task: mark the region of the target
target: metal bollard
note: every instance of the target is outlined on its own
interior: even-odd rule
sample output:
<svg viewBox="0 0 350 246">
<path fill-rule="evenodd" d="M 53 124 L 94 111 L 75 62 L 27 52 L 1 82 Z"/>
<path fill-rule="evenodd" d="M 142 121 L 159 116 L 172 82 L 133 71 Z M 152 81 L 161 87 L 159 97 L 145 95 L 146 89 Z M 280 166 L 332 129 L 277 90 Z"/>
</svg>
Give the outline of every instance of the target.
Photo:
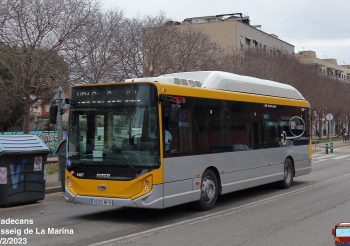
<svg viewBox="0 0 350 246">
<path fill-rule="evenodd" d="M 330 143 L 330 153 L 334 153 L 334 148 L 333 143 Z"/>
<path fill-rule="evenodd" d="M 325 154 L 328 154 L 329 152 L 328 143 L 326 143 L 325 146 Z"/>
</svg>

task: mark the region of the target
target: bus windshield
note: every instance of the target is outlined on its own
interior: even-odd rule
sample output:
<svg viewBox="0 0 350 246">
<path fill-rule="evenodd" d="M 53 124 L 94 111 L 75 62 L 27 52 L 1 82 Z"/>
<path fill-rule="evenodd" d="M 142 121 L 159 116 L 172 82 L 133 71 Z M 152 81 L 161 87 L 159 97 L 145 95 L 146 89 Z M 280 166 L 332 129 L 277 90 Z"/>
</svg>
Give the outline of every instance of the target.
<svg viewBox="0 0 350 246">
<path fill-rule="evenodd" d="M 78 165 L 119 166 L 133 169 L 154 168 L 158 167 L 159 163 L 159 132 L 157 110 L 155 94 L 155 88 L 144 85 L 140 86 L 132 85 L 117 85 L 106 88 L 102 86 L 89 88 L 82 92 L 83 89 L 78 87 L 79 91 L 73 91 L 73 98 L 74 106 L 72 110 L 71 109 L 68 155 L 71 167 Z M 155 100 L 149 100 L 150 97 Z"/>
</svg>

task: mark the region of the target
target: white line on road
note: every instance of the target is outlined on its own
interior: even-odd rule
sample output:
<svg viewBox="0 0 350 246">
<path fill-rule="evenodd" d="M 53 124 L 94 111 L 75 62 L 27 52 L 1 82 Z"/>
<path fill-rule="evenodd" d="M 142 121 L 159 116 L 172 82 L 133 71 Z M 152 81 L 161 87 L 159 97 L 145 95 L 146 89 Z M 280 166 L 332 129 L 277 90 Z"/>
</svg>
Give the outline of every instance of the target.
<svg viewBox="0 0 350 246">
<path fill-rule="evenodd" d="M 349 157 L 350 155 L 339 155 L 341 156 L 337 156 L 330 159 L 338 160 Z"/>
<path fill-rule="evenodd" d="M 320 159 L 318 160 L 313 160 L 312 163 L 317 163 L 322 162 L 328 160 L 326 159 Z"/>
<path fill-rule="evenodd" d="M 338 150 L 346 148 L 350 147 L 348 146 L 350 145 L 346 145 L 341 147 L 337 147 L 334 149 Z"/>
<path fill-rule="evenodd" d="M 184 227 L 189 225 L 193 225 L 213 219 L 233 214 L 239 210 L 252 207 L 259 205 L 264 204 L 283 198 L 288 197 L 302 193 L 306 191 L 312 190 L 323 186 L 346 178 L 350 176 L 350 173 L 330 179 L 308 186 L 292 191 L 263 199 L 253 202 L 249 203 L 239 206 L 227 209 L 217 212 L 191 219 L 183 220 L 185 221 L 178 222 L 148 230 L 123 236 L 108 240 L 95 243 L 89 245 L 92 246 L 108 245 L 112 244 L 112 245 L 134 241 L 138 239 L 156 234 L 167 231 L 169 231 Z"/>
<path fill-rule="evenodd" d="M 317 160 L 331 158 L 335 156 L 333 155 L 323 155 L 325 156 L 320 156 L 313 158 L 313 159 Z"/>
</svg>

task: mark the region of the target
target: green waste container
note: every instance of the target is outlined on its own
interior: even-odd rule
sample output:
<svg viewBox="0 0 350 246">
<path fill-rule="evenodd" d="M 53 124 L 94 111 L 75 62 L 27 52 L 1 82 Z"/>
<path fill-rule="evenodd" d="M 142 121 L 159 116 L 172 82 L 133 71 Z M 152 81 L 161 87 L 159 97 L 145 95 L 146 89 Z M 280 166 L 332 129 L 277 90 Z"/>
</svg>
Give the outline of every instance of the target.
<svg viewBox="0 0 350 246">
<path fill-rule="evenodd" d="M 48 152 L 49 154 L 49 149 L 39 137 L 34 135 L 0 135 L 0 207 L 4 207 L 21 204 L 29 203 L 44 199 L 45 195 L 45 174 Z"/>
</svg>

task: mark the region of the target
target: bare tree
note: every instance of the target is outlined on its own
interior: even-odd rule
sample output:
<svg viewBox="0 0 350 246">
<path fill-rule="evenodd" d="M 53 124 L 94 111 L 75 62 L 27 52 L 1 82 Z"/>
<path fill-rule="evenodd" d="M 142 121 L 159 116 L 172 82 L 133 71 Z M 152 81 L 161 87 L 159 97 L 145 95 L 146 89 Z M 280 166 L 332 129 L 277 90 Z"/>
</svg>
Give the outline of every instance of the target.
<svg viewBox="0 0 350 246">
<path fill-rule="evenodd" d="M 218 45 L 210 41 L 208 37 L 203 33 L 190 28 L 181 28 L 165 25 L 169 20 L 162 14 L 153 17 L 149 16 L 141 18 L 123 18 L 122 13 L 118 11 L 112 11 L 105 13 L 100 13 L 94 17 L 94 21 L 91 26 L 87 27 L 82 36 L 77 39 L 73 45 L 74 51 L 72 58 L 72 72 L 76 81 L 88 83 L 95 83 L 108 80 L 115 80 L 119 81 L 127 78 L 158 75 L 163 73 L 209 69 L 217 59 L 221 51 Z"/>
<path fill-rule="evenodd" d="M 66 51 L 69 47 L 69 40 L 76 38 L 80 35 L 82 27 L 89 23 L 91 14 L 99 7 L 90 0 L 3 0 L 0 4 L 0 41 L 2 44 L 0 51 L 0 65 L 10 73 L 11 80 L 0 79 L 0 88 L 15 100 L 24 110 L 23 130 L 28 133 L 30 124 L 30 108 L 40 100 L 44 100 L 51 96 L 53 87 L 59 84 L 64 84 L 67 80 L 66 72 L 67 67 L 59 55 Z"/>
<path fill-rule="evenodd" d="M 1 97 L 0 104 L 0 110 L 1 114 L 0 123 L 0 130 L 1 132 L 6 131 L 14 127 L 18 126 L 19 120 L 22 119 L 23 110 L 13 98 L 7 95 L 4 91 L 0 90 L 0 99 Z"/>
<path fill-rule="evenodd" d="M 115 71 L 120 71 L 122 62 L 118 53 L 121 41 L 121 33 L 124 20 L 122 12 L 117 10 L 112 10 L 107 12 L 97 11 L 91 18 L 91 23 L 83 27 L 81 35 L 70 42 L 71 48 L 68 53 L 67 51 L 66 57 L 71 66 L 71 79 L 76 82 L 83 83 L 97 83 L 103 81 L 109 81 L 115 79 Z"/>
<path fill-rule="evenodd" d="M 121 66 L 118 70 L 114 71 L 114 76 L 116 80 L 122 80 L 127 78 L 142 77 L 143 75 L 143 46 L 142 37 L 145 24 L 142 18 L 132 18 L 130 19 L 125 19 L 119 37 L 115 36 L 114 44 L 117 49 L 118 58 Z"/>
<path fill-rule="evenodd" d="M 202 31 L 192 28 L 189 26 L 166 25 L 167 20 L 164 16 L 160 16 L 154 19 L 150 18 L 147 19 L 143 35 L 144 67 L 144 72 L 145 76 L 152 76 L 165 73 L 201 70 L 210 70 L 221 58 L 223 51 L 219 45 L 211 41 L 209 37 Z"/>
</svg>

